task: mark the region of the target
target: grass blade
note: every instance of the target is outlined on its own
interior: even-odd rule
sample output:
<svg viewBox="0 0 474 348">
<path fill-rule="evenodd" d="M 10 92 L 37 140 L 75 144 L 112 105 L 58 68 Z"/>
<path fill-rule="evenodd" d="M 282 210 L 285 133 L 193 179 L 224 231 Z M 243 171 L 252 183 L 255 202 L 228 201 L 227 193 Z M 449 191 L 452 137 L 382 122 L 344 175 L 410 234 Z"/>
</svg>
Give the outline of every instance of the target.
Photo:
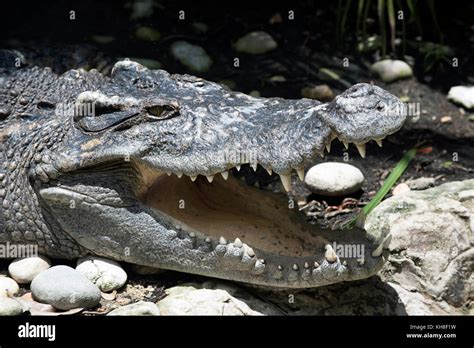
<svg viewBox="0 0 474 348">
<path fill-rule="evenodd" d="M 395 46 L 396 26 L 395 13 L 393 0 L 387 0 L 387 9 L 388 19 L 390 30 L 390 38 L 391 48 L 392 52 L 395 52 Z"/>
<path fill-rule="evenodd" d="M 385 196 L 391 189 L 405 171 L 411 161 L 415 156 L 417 151 L 417 147 L 414 147 L 405 153 L 405 154 L 392 171 L 382 186 L 377 192 L 370 202 L 363 208 L 360 214 L 362 214 L 367 217 L 373 209 L 380 203 Z M 342 229 L 352 228 L 356 225 L 357 217 L 342 225 Z"/>
</svg>

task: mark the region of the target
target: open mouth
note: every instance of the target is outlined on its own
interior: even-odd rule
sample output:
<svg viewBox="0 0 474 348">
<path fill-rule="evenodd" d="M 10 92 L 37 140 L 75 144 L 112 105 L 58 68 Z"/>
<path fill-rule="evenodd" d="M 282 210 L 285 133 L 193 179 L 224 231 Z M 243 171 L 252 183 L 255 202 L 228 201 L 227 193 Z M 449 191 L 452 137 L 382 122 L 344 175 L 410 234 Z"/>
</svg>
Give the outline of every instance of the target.
<svg viewBox="0 0 474 348">
<path fill-rule="evenodd" d="M 214 243 L 243 242 L 256 248 L 281 255 L 300 257 L 313 255 L 315 251 L 319 249 L 329 242 L 318 236 L 312 235 L 306 227 L 296 221 L 289 213 L 288 202 L 283 195 L 250 186 L 230 174 L 225 180 L 222 176 L 216 176 L 211 183 L 204 176 L 200 176 L 193 182 L 187 177 L 179 178 L 174 175 L 160 175 L 146 193 L 145 204 L 165 213 L 180 223 L 179 229 L 185 230 L 189 233 L 194 232 L 195 238 Z"/>
<path fill-rule="evenodd" d="M 305 216 L 290 204 L 286 195 L 269 189 L 258 188 L 235 177 L 239 170 L 235 168 L 222 175 L 217 175 L 211 179 L 200 175 L 195 178 L 170 173 L 148 174 L 145 188 L 140 195 L 140 201 L 166 218 L 179 239 L 191 241 L 193 249 L 203 252 L 221 254 L 221 258 L 227 266 L 228 278 L 233 279 L 236 273 L 243 270 L 256 275 L 267 273 L 266 281 L 262 279 L 262 284 L 281 286 L 292 286 L 303 287 L 313 283 L 326 284 L 348 279 L 355 279 L 367 277 L 383 264 L 382 255 L 383 245 L 378 246 L 369 240 L 364 230 L 358 228 L 347 231 L 322 228 L 307 222 Z M 346 245 L 361 248 L 363 253 L 351 255 L 337 254 L 336 240 L 338 245 Z M 253 172 L 245 164 L 241 172 Z M 258 173 L 263 173 L 265 169 L 258 167 Z M 270 175 L 265 172 L 266 178 L 271 179 Z M 298 180 L 295 174 L 292 180 Z"/>
</svg>

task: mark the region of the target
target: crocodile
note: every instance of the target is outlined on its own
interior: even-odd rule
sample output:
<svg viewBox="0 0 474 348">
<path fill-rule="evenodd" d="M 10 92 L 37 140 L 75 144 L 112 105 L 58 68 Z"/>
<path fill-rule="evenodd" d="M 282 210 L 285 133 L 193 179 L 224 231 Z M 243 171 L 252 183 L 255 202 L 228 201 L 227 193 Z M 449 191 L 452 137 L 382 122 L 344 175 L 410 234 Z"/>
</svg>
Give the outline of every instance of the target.
<svg viewBox="0 0 474 348">
<path fill-rule="evenodd" d="M 250 186 L 235 177 L 242 166 L 268 171 L 268 175 L 280 176 L 283 187 L 289 192 L 295 179 L 303 180 L 305 165 L 330 150 L 331 142 L 337 138 L 346 145 L 354 142 L 363 157 L 367 141 L 380 141 L 401 128 L 406 118 L 406 108 L 398 98 L 378 86 L 362 83 L 352 86 L 326 104 L 314 100 L 253 97 L 194 76 L 171 74 L 163 70 L 150 70 L 126 58 L 115 63 L 109 77 L 94 70 L 71 70 L 59 75 L 47 67 L 12 67 L 7 63 L 0 66 L 0 244 L 34 245 L 40 253 L 54 258 L 73 259 L 87 255 L 95 255 L 130 263 L 230 280 L 257 286 L 280 288 L 308 288 L 369 277 L 377 272 L 386 260 L 387 239 L 380 241 L 370 237 L 360 225 L 349 230 L 325 228 L 309 223 L 297 208 L 292 208 L 285 194 Z M 334 243 L 340 245 L 363 246 L 363 258 L 343 258 L 334 251 Z"/>
</svg>

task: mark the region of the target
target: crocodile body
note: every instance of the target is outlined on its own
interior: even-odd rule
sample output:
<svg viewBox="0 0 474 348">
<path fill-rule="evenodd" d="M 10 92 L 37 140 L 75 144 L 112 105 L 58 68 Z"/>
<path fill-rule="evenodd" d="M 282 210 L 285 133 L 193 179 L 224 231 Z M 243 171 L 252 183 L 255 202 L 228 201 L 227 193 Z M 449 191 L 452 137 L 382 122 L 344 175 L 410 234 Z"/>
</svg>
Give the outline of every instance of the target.
<svg viewBox="0 0 474 348">
<path fill-rule="evenodd" d="M 380 269 L 384 261 L 381 244 L 369 239 L 362 228 L 345 231 L 323 229 L 307 223 L 299 212 L 289 209 L 286 196 L 247 186 L 232 175 L 243 165 L 258 166 L 280 175 L 284 188 L 290 190 L 293 168 L 301 176 L 306 162 L 323 152 L 336 137 L 347 143 L 355 143 L 364 155 L 366 142 L 381 139 L 399 129 L 405 120 L 405 108 L 399 99 L 378 87 L 365 84 L 355 85 L 327 104 L 307 99 L 255 98 L 189 75 L 172 75 L 162 70 L 149 70 L 136 63 L 126 60 L 115 64 L 110 77 L 106 77 L 95 71 L 71 70 L 59 76 L 47 68 L 0 68 L 0 243 L 37 245 L 41 254 L 68 259 L 93 254 L 137 264 L 227 279 L 258 285 L 287 288 L 305 288 L 368 277 Z M 365 246 L 364 260 L 333 258 L 330 245 L 334 243 Z"/>
</svg>

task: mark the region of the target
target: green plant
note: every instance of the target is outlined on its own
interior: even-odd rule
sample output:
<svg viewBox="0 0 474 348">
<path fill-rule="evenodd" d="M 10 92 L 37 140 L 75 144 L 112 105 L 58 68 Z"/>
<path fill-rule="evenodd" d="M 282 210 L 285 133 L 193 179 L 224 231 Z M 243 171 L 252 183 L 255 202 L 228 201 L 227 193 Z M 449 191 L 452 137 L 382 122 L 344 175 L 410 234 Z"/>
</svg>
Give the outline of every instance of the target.
<svg viewBox="0 0 474 348">
<path fill-rule="evenodd" d="M 376 194 L 367 205 L 363 207 L 363 208 L 357 217 L 349 221 L 342 226 L 343 229 L 348 228 L 352 228 L 362 220 L 363 221 L 370 213 L 382 200 L 385 196 L 391 189 L 403 173 L 404 173 L 412 159 L 414 158 L 417 152 L 417 148 L 415 147 L 405 153 L 401 160 L 399 161 Z"/>
<path fill-rule="evenodd" d="M 452 61 L 448 57 L 453 55 L 451 48 L 445 45 L 429 42 L 425 42 L 418 46 L 420 53 L 422 53 L 424 57 L 424 72 L 427 72 L 433 69 L 443 69 L 443 64 L 448 64 Z"/>
<path fill-rule="evenodd" d="M 406 49 L 406 29 L 407 25 L 415 25 L 420 36 L 423 35 L 423 26 L 421 20 L 422 6 L 426 4 L 430 13 L 432 20 L 432 25 L 441 43 L 442 35 L 438 22 L 434 0 L 419 1 L 415 0 L 338 0 L 336 24 L 336 41 L 339 46 L 341 44 L 348 28 L 348 18 L 356 17 L 355 29 L 358 37 L 359 45 L 363 45 L 361 51 L 366 51 L 369 34 L 367 28 L 367 23 L 370 18 L 375 18 L 378 23 L 378 32 L 371 34 L 379 38 L 380 44 L 372 47 L 380 48 L 382 56 L 386 56 L 389 49 L 392 54 L 396 49 L 395 45 L 397 36 L 397 22 L 401 23 L 401 37 L 403 54 Z M 403 15 L 403 19 L 398 17 Z"/>
</svg>

